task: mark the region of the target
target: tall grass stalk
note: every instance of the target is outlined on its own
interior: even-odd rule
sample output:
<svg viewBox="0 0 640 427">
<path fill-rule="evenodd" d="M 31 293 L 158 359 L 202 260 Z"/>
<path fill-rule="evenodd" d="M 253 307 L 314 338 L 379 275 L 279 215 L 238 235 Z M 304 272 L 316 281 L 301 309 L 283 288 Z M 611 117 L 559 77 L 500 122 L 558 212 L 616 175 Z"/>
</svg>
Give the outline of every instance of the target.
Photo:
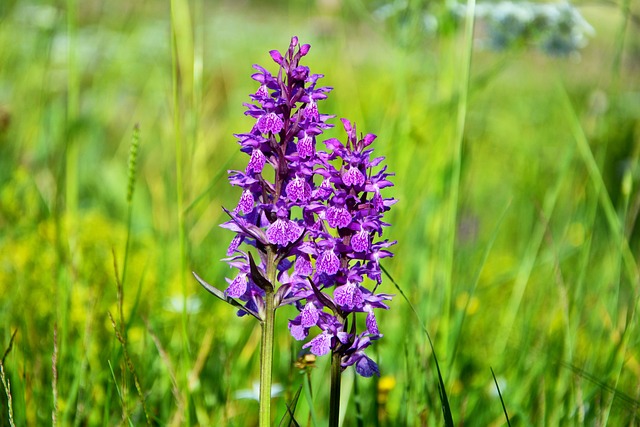
<svg viewBox="0 0 640 427">
<path fill-rule="evenodd" d="M 128 413 L 127 407 L 123 393 L 122 394 L 118 386 L 118 382 L 110 360 L 107 361 L 116 391 L 121 403 L 122 409 L 122 421 L 128 421 L 129 427 L 133 427 L 133 424 Z"/>
<path fill-rule="evenodd" d="M 613 84 L 613 88 L 616 93 L 619 89 L 619 85 L 622 66 L 622 61 L 624 50 L 626 35 L 631 12 L 630 8 L 631 0 L 623 0 L 620 6 L 621 16 L 620 20 L 621 20 L 615 40 L 615 48 L 612 73 Z"/>
<path fill-rule="evenodd" d="M 453 348 L 451 354 L 450 366 L 454 363 L 458 350 L 462 336 L 462 332 L 466 318 L 469 306 L 476 292 L 482 273 L 498 235 L 502 224 L 511 205 L 512 201 L 509 201 L 500 216 L 490 236 L 490 239 L 485 248 L 484 253 L 476 274 L 470 291 L 464 307 L 456 330 Z"/>
<path fill-rule="evenodd" d="M 629 280 L 636 285 L 636 292 L 640 273 L 634 256 L 625 237 L 623 226 L 619 218 L 605 185 L 604 180 L 589 145 L 588 141 L 565 87 L 561 86 L 559 90 L 562 96 L 562 101 L 569 124 L 579 152 L 586 167 L 594 189 L 598 192 L 600 204 L 605 214 L 606 219 L 613 235 L 619 247 L 621 254 Z"/>
<path fill-rule="evenodd" d="M 511 427 L 511 425 L 507 410 L 503 398 L 497 379 L 493 370 L 493 368 L 490 368 L 494 382 L 500 401 L 502 405 L 503 412 L 505 416 L 508 427 Z"/>
<path fill-rule="evenodd" d="M 516 320 L 527 286 L 529 283 L 548 225 L 545 221 L 539 221 L 534 228 L 531 234 L 516 275 L 515 281 L 508 304 L 506 308 L 506 312 L 502 320 L 500 328 L 500 333 L 495 343 L 493 355 L 497 357 L 503 354 L 513 330 Z M 554 186 L 548 190 L 545 196 L 542 207 L 542 217 L 545 219 L 551 218 L 559 196 L 561 187 L 568 173 L 571 169 L 569 167 L 573 152 L 569 149 L 561 163 L 561 174 Z"/>
<path fill-rule="evenodd" d="M 186 87 L 183 80 L 193 78 L 193 71 L 188 72 L 189 68 L 185 57 L 192 58 L 193 54 L 192 31 L 189 4 L 186 0 L 171 0 L 171 29 L 172 75 L 173 118 L 175 153 L 175 173 L 177 221 L 179 246 L 179 279 L 182 292 L 182 330 L 184 374 L 184 389 L 186 406 L 184 413 L 185 425 L 190 426 L 190 394 L 188 382 L 188 362 L 190 358 L 190 351 L 187 330 L 187 283 L 185 275 L 186 269 L 186 231 L 184 202 L 183 159 L 184 148 L 183 143 L 183 125 L 184 115 L 182 104 Z"/>
<path fill-rule="evenodd" d="M 147 331 L 152 339 L 169 375 L 171 382 L 171 390 L 178 407 L 178 411 L 183 412 L 185 407 L 184 401 L 179 389 L 176 373 L 168 353 L 167 352 L 158 337 L 152 329 L 147 319 L 145 319 L 145 323 Z"/>
<path fill-rule="evenodd" d="M 171 0 L 172 42 L 172 77 L 174 140 L 175 148 L 176 197 L 178 221 L 179 252 L 180 264 L 180 282 L 183 293 L 183 322 L 186 318 L 187 303 L 186 284 L 182 272 L 184 271 L 186 242 L 184 216 L 183 161 L 183 125 L 182 121 L 181 82 L 179 75 L 182 75 L 181 62 L 178 53 L 178 42 L 179 32 L 176 28 L 180 23 L 176 16 L 179 12 L 175 9 L 188 7 L 179 0 Z M 180 12 L 184 13 L 184 9 Z"/>
<path fill-rule="evenodd" d="M 448 350 L 451 337 L 451 313 L 454 289 L 453 279 L 454 261 L 454 253 L 457 231 L 458 206 L 461 175 L 462 149 L 465 127 L 473 48 L 473 39 L 475 19 L 475 0 L 467 0 L 463 56 L 460 65 L 459 85 L 457 91 L 458 99 L 455 134 L 453 142 L 454 149 L 452 161 L 452 165 L 448 221 L 447 225 L 448 230 L 444 263 L 445 275 L 446 273 L 444 311 L 442 318 L 442 336 Z"/>
<path fill-rule="evenodd" d="M 80 84 L 77 48 L 78 10 L 77 0 L 66 0 L 66 98 L 66 107 L 63 136 L 65 140 L 63 144 L 64 150 L 64 170 L 60 171 L 60 180 L 64 175 L 64 180 L 58 188 L 58 192 L 64 188 L 64 207 L 56 209 L 56 227 L 59 262 L 57 273 L 59 277 L 55 281 L 54 296 L 56 303 L 56 317 L 55 321 L 60 327 L 60 358 L 65 360 L 65 352 L 73 347 L 69 341 L 70 318 L 68 309 L 72 300 L 72 285 L 74 274 L 78 269 L 73 256 L 78 237 L 77 228 L 78 213 L 79 181 L 78 171 L 79 165 L 79 141 L 77 135 L 80 100 Z M 63 415 L 63 422 L 67 422 L 71 409 L 74 405 L 68 405 Z M 69 401 L 73 401 L 75 390 L 71 387 L 65 399 Z"/>
<path fill-rule="evenodd" d="M 305 400 L 309 408 L 309 413 L 307 423 L 308 426 L 318 427 L 317 417 L 315 411 L 313 401 L 313 390 L 311 380 L 311 369 L 315 366 L 312 365 L 308 366 L 304 366 L 305 374 L 304 372 L 303 389 Z"/>
<path fill-rule="evenodd" d="M 65 171 L 66 199 L 66 210 L 71 220 L 71 224 L 77 218 L 78 200 L 78 181 L 79 153 L 78 141 L 75 137 L 76 125 L 79 109 L 79 83 L 77 59 L 77 0 L 66 0 L 67 36 L 67 91 L 66 134 L 67 139 L 66 144 L 66 167 Z"/>
<path fill-rule="evenodd" d="M 138 155 L 140 140 L 140 129 L 139 124 L 136 123 L 133 130 L 129 153 L 128 164 L 127 197 L 126 195 L 127 207 L 127 225 L 125 250 L 123 263 L 122 274 L 120 280 L 123 285 L 126 283 L 126 276 L 128 269 L 128 262 L 131 244 L 132 213 L 133 209 L 133 197 L 135 188 L 137 159 Z M 122 320 L 122 313 L 121 315 L 121 322 Z"/>
<path fill-rule="evenodd" d="M 7 405 L 9 421 L 9 425 L 12 427 L 15 427 L 15 424 L 13 416 L 13 404 L 11 390 L 11 385 L 9 380 L 6 376 L 4 367 L 4 363 L 0 363 L 0 378 L 2 382 L 3 387 L 7 397 Z"/>
<path fill-rule="evenodd" d="M 53 398 L 52 419 L 52 425 L 53 427 L 57 426 L 58 398 L 58 372 L 57 368 L 58 362 L 58 328 L 57 323 L 54 323 L 53 336 L 52 368 L 52 394 Z"/>
<path fill-rule="evenodd" d="M 449 401 L 440 367 L 433 342 L 427 328 L 421 317 L 413 305 L 400 286 L 385 268 L 381 264 L 380 266 L 384 274 L 389 278 L 410 308 L 414 316 L 419 323 L 422 330 L 427 338 L 428 342 L 433 354 L 438 380 L 438 385 L 439 397 L 442 405 L 442 409 L 444 420 L 445 427 L 452 427 L 455 425 L 453 419 Z"/>
<path fill-rule="evenodd" d="M 17 328 L 12 334 L 7 348 L 4 352 L 2 358 L 0 361 L 0 379 L 7 397 L 7 407 L 8 413 L 9 423 L 11 427 L 15 427 L 15 424 L 13 414 L 13 403 L 11 391 L 11 385 L 9 380 L 6 376 L 5 369 L 4 369 L 6 358 L 13 346 L 13 342 L 17 332 Z"/>
<path fill-rule="evenodd" d="M 134 380 L 134 384 L 144 413 L 147 425 L 151 425 L 151 423 L 146 405 L 145 397 L 136 371 L 127 349 L 127 342 L 125 332 L 123 312 L 123 296 L 122 283 L 119 279 L 116 257 L 114 251 L 113 255 L 114 271 L 116 279 L 117 291 L 118 307 L 120 319 L 120 325 L 115 321 L 110 311 L 107 312 L 110 321 L 117 339 L 121 346 L 126 365 Z"/>
<path fill-rule="evenodd" d="M 634 335 L 638 307 L 640 303 L 640 272 L 626 237 L 623 222 L 617 214 L 605 185 L 604 181 L 589 145 L 587 138 L 569 98 L 566 88 L 562 87 L 561 92 L 564 106 L 574 138 L 593 185 L 599 196 L 600 205 L 604 212 L 621 257 L 632 288 L 632 297 L 628 306 L 628 312 L 622 334 L 620 343 L 615 346 L 615 353 L 612 358 L 615 362 L 615 366 L 612 371 L 615 376 L 614 389 L 616 389 L 627 359 L 627 353 L 630 338 Z M 604 413 L 603 423 L 606 425 L 610 416 L 613 403 L 615 396 L 612 396 L 607 403 Z M 618 301 L 614 301 L 614 319 L 618 318 Z M 620 289 L 616 289 L 617 293 L 620 294 Z M 620 279 L 617 287 L 621 286 Z"/>
</svg>

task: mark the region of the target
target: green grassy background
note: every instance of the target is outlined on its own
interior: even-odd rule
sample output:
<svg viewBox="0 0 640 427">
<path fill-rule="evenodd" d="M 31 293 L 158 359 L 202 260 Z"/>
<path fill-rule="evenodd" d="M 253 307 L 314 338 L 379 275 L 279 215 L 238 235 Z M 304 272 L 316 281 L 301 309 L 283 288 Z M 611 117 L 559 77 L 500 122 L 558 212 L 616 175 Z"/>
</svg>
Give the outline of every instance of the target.
<svg viewBox="0 0 640 427">
<path fill-rule="evenodd" d="M 388 215 L 390 239 L 398 239 L 394 257 L 384 264 L 420 314 L 418 320 L 399 295 L 378 319 L 384 336 L 372 352 L 381 369 L 381 379 L 355 379 L 350 369 L 343 379 L 344 425 L 357 425 L 357 406 L 361 406 L 366 425 L 442 425 L 433 355 L 421 326 L 429 330 L 437 352 L 456 425 L 502 425 L 506 422 L 490 370 L 494 370 L 513 425 L 634 425 L 640 421 L 640 359 L 638 241 L 640 125 L 640 4 L 589 3 L 580 9 L 597 31 L 579 57 L 553 58 L 529 49 L 498 53 L 474 49 L 470 69 L 464 60 L 469 44 L 462 28 L 430 36 L 420 33 L 416 11 L 386 24 L 373 18 L 374 3 L 357 1 L 277 2 L 174 0 L 170 2 L 26 1 L 6 0 L 0 4 L 0 343 L 12 403 L 8 406 L 7 387 L 0 394 L 0 425 L 49 425 L 53 417 L 58 425 L 143 425 L 147 418 L 155 425 L 255 425 L 258 402 L 234 396 L 258 381 L 259 325 L 206 293 L 189 274 L 193 271 L 222 288 L 229 268 L 221 261 L 232 234 L 217 225 L 225 219 L 220 206 L 233 206 L 240 194 L 226 182 L 226 171 L 247 165 L 232 135 L 253 126 L 242 105 L 256 88 L 250 76 L 254 62 L 275 70 L 267 51 L 286 49 L 292 34 L 313 45 L 306 64 L 334 89 L 322 111 L 355 120 L 360 131 L 377 133 L 376 152 L 386 157 L 396 186 L 387 193 L 401 200 Z M 274 402 L 277 419 L 306 377 L 294 366 L 300 346 L 285 331 L 291 308 L 278 310 L 274 380 L 285 388 Z M 313 401 L 300 397 L 296 417 L 305 426 L 312 406 L 318 426 L 326 424 L 329 382 L 328 358 L 319 358 L 310 373 Z M 136 123 L 140 126 L 137 165 L 133 177 L 127 165 Z M 129 204 L 126 189 L 134 178 L 136 190 Z M 382 290 L 398 293 L 387 279 Z M 327 137 L 343 135 L 337 127 Z"/>
</svg>

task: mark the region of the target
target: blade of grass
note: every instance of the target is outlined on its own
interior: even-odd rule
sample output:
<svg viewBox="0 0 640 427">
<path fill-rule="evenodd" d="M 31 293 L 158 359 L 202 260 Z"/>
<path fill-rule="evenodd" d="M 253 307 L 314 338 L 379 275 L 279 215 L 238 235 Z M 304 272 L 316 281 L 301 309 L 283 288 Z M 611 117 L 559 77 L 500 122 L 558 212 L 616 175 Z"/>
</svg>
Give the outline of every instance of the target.
<svg viewBox="0 0 640 427">
<path fill-rule="evenodd" d="M 309 414 L 311 421 L 311 426 L 316 427 L 319 425 L 317 419 L 314 407 L 313 400 L 313 396 L 311 384 L 311 374 L 307 371 L 304 382 L 303 381 L 305 401 L 307 402 L 309 409 Z"/>
<path fill-rule="evenodd" d="M 629 312 L 627 319 L 617 351 L 618 359 L 617 365 L 614 369 L 616 377 L 614 388 L 616 388 L 624 367 L 628 348 L 628 343 L 635 327 L 637 310 L 640 303 L 640 272 L 628 241 L 625 237 L 625 232 L 623 224 L 616 212 L 599 169 L 589 145 L 588 141 L 575 110 L 572 105 L 566 88 L 559 84 L 562 99 L 573 135 L 594 187 L 599 196 L 599 201 L 619 250 L 627 274 L 632 287 L 632 296 L 629 306 Z M 608 421 L 613 402 L 612 398 L 608 403 L 604 418 L 605 426 Z M 617 304 L 615 308 L 617 314 Z"/>
<path fill-rule="evenodd" d="M 604 212 L 610 228 L 619 245 L 629 279 L 637 286 L 640 275 L 636 261 L 627 241 L 624 238 L 624 231 L 610 197 L 596 161 L 590 148 L 588 141 L 575 110 L 572 105 L 566 88 L 560 84 L 559 89 L 573 135 L 579 152 L 587 169 L 593 185 L 597 191 L 599 196 L 600 204 Z"/>
<path fill-rule="evenodd" d="M 457 112 L 455 134 L 453 143 L 454 149 L 449 203 L 450 209 L 448 216 L 448 230 L 444 262 L 446 278 L 444 285 L 445 292 L 444 311 L 442 318 L 442 336 L 445 342 L 445 348 L 449 348 L 448 341 L 451 337 L 450 328 L 450 321 L 454 288 L 453 279 L 455 245 L 457 230 L 458 207 L 461 176 L 462 150 L 467 108 L 470 76 L 473 48 L 473 38 L 475 19 L 475 0 L 467 0 L 465 20 L 465 31 L 463 56 L 461 66 L 461 75 L 459 79 Z"/>
<path fill-rule="evenodd" d="M 184 205 L 185 196 L 184 192 L 183 159 L 184 145 L 183 136 L 185 111 L 182 107 L 183 101 L 194 100 L 188 95 L 193 93 L 193 61 L 194 55 L 193 32 L 189 2 L 184 0 L 171 0 L 170 5 L 171 35 L 172 70 L 173 126 L 175 142 L 175 166 L 176 204 L 179 247 L 179 278 L 183 299 L 182 316 L 183 368 L 185 384 L 182 391 L 186 394 L 184 401 L 186 405 L 184 416 L 184 420 L 186 427 L 191 425 L 190 391 L 188 386 L 189 360 L 191 351 L 188 338 L 187 327 L 188 318 L 187 307 L 186 250 L 186 227 Z"/>
<path fill-rule="evenodd" d="M 539 254 L 547 227 L 547 223 L 544 221 L 538 221 L 530 237 L 517 272 L 511 295 L 507 306 L 506 313 L 502 320 L 500 329 L 501 333 L 497 338 L 494 350 L 494 355 L 502 355 L 504 352 L 513 329 L 528 284 Z M 551 218 L 560 193 L 561 186 L 570 170 L 570 162 L 573 157 L 573 150 L 570 149 L 565 152 L 564 158 L 560 162 L 560 175 L 557 179 L 554 186 L 547 191 L 542 206 L 543 218 L 547 220 Z"/>
<path fill-rule="evenodd" d="M 7 397 L 7 404 L 9 425 L 12 427 L 15 427 L 15 424 L 13 416 L 13 404 L 11 390 L 11 385 L 9 380 L 6 376 L 4 367 L 4 363 L 0 363 L 0 379 Z"/>
<path fill-rule="evenodd" d="M 294 416 L 297 405 L 303 386 L 301 385 L 298 389 L 293 398 L 291 402 L 286 402 L 286 411 L 281 420 L 278 426 L 294 426 L 299 427 L 299 423 L 296 421 Z"/>
<path fill-rule="evenodd" d="M 108 365 L 113 379 L 113 383 L 115 387 L 117 393 L 120 399 L 121 404 L 123 409 L 123 419 L 126 419 L 128 422 L 130 427 L 134 426 L 127 412 L 126 405 L 125 401 L 118 385 L 116 377 L 110 360 L 108 360 Z"/>
<path fill-rule="evenodd" d="M 1 361 L 1 362 L 4 366 L 7 355 L 9 354 L 13 347 L 13 343 L 16 335 L 17 333 L 17 329 L 15 329 L 11 336 L 8 346 L 4 352 Z"/>
<path fill-rule="evenodd" d="M 148 264 L 148 259 L 143 269 L 142 275 L 139 281 L 138 288 L 136 292 L 136 296 L 128 316 L 128 319 L 125 324 L 125 334 L 127 334 L 132 324 L 138 309 L 142 293 L 142 288 L 146 277 Z"/>
<path fill-rule="evenodd" d="M 121 345 L 126 365 L 134 379 L 134 383 L 145 417 L 147 425 L 151 425 L 150 417 L 147 410 L 145 397 L 141 387 L 140 382 L 131 358 L 130 357 L 127 348 L 127 339 L 125 332 L 123 313 L 123 302 L 122 283 L 119 279 L 117 261 L 115 251 L 113 251 L 113 259 L 114 273 L 116 281 L 117 289 L 118 308 L 120 317 L 120 325 L 118 326 L 110 311 L 106 311 L 110 320 L 117 339 Z"/>
<path fill-rule="evenodd" d="M 451 410 L 439 364 L 434 346 L 429 333 L 426 327 L 417 311 L 393 277 L 390 274 L 385 267 L 380 264 L 380 266 L 385 275 L 389 278 L 410 308 L 420 325 L 427 338 L 434 357 L 435 366 L 437 371 L 439 396 L 441 401 L 443 414 L 445 423 L 445 426 L 450 427 L 454 426 Z"/>
<path fill-rule="evenodd" d="M 66 142 L 65 193 L 66 211 L 72 220 L 72 224 L 77 217 L 78 209 L 78 192 L 79 140 L 75 137 L 76 127 L 76 120 L 78 119 L 79 105 L 79 98 L 80 88 L 78 75 L 77 40 L 77 0 L 66 0 L 66 7 L 67 41 L 67 96 L 66 129 L 67 135 Z"/>
<path fill-rule="evenodd" d="M 53 398 L 52 419 L 52 425 L 53 427 L 57 426 L 58 398 L 58 372 L 57 368 L 58 360 L 58 340 L 57 323 L 54 323 L 53 332 L 53 341 L 52 364 L 52 394 Z"/>
<path fill-rule="evenodd" d="M 360 390 L 358 386 L 358 380 L 357 375 L 354 379 L 354 396 L 356 427 L 363 427 L 363 420 L 364 418 L 362 410 L 362 404 L 361 402 L 362 398 Z M 373 412 L 377 415 L 373 418 L 374 427 L 378 426 L 378 414 L 377 410 Z M 373 376 L 374 383 L 377 383 L 377 376 Z"/>
<path fill-rule="evenodd" d="M 511 205 L 512 201 L 511 199 L 507 204 L 499 217 L 497 222 L 490 236 L 490 239 L 486 247 L 479 267 L 474 279 L 474 281 L 464 308 L 462 312 L 461 317 L 455 336 L 454 345 L 451 358 L 449 364 L 449 368 L 453 365 L 458 349 L 467 311 L 472 298 L 476 291 L 480 280 L 481 275 L 500 230 L 502 224 Z"/>
<path fill-rule="evenodd" d="M 496 387 L 503 410 L 506 420 L 508 426 L 511 427 L 511 425 L 509 417 L 507 411 L 499 385 L 496 377 L 492 367 L 490 367 L 491 372 L 493 377 L 494 383 Z"/>
<path fill-rule="evenodd" d="M 177 413 L 180 414 L 184 412 L 185 403 L 184 403 L 182 394 L 180 392 L 174 367 L 168 354 L 160 340 L 150 326 L 148 319 L 144 319 L 147 330 L 155 345 L 169 375 L 171 383 L 171 390 L 177 405 Z"/>
<path fill-rule="evenodd" d="M 142 406 L 146 421 L 147 425 L 152 425 L 149 416 L 146 406 L 145 398 L 140 383 L 139 379 L 132 361 L 128 353 L 125 337 L 123 337 L 119 331 L 123 326 L 118 327 L 118 326 L 109 310 L 107 313 L 110 320 L 115 333 L 117 339 L 120 343 L 122 347 L 123 353 L 127 367 L 133 377 L 135 386 L 137 391 L 140 402 Z"/>
<path fill-rule="evenodd" d="M 596 385 L 613 396 L 626 404 L 631 412 L 638 412 L 640 408 L 640 401 L 610 385 L 597 378 L 596 376 L 570 363 L 560 361 L 559 364 L 564 367 L 570 370 L 575 374 L 583 378 Z"/>
<path fill-rule="evenodd" d="M 13 404 L 11 390 L 11 385 L 9 380 L 6 376 L 4 367 L 6 358 L 13 346 L 13 342 L 17 332 L 17 328 L 12 334 L 8 346 L 4 352 L 1 360 L 0 361 L 0 379 L 7 397 L 7 405 L 9 425 L 12 427 L 15 427 L 14 417 L 13 410 Z"/>
<path fill-rule="evenodd" d="M 217 188 L 220 179 L 225 176 L 230 165 L 234 163 L 236 158 L 241 151 L 235 151 L 232 155 L 228 156 L 227 155 L 227 159 L 218 169 L 211 180 L 209 186 L 198 195 L 193 200 L 185 209 L 184 215 L 186 215 L 196 206 L 213 190 Z"/>
</svg>

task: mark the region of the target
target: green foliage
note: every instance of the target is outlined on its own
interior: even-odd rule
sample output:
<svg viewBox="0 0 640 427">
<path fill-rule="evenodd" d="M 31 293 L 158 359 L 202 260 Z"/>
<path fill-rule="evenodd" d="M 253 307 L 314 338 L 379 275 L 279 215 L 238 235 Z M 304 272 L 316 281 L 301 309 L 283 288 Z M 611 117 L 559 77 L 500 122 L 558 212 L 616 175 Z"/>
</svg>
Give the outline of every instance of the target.
<svg viewBox="0 0 640 427">
<path fill-rule="evenodd" d="M 268 62 L 267 50 L 281 47 L 294 34 L 312 45 L 311 64 L 336 90 L 327 101 L 326 111 L 339 111 L 379 137 L 377 148 L 395 172 L 393 194 L 400 201 L 390 213 L 390 237 L 399 241 L 394 258 L 384 264 L 421 317 L 422 325 L 399 295 L 378 319 L 385 336 L 376 355 L 383 377 L 367 381 L 344 374 L 342 388 L 344 425 L 357 425 L 356 406 L 366 418 L 363 425 L 442 425 L 444 421 L 433 355 L 423 325 L 433 340 L 453 420 L 464 425 L 502 425 L 507 412 L 512 425 L 633 425 L 640 418 L 640 346 L 638 324 L 639 187 L 640 119 L 638 52 L 637 4 L 620 11 L 611 6 L 593 5 L 580 10 L 597 32 L 578 60 L 550 58 L 532 52 L 472 52 L 467 94 L 462 83 L 470 40 L 451 30 L 436 36 L 414 32 L 414 17 L 385 26 L 364 1 L 277 4 L 173 0 L 173 7 L 155 2 L 32 2 L 0 2 L 0 283 L 0 353 L 18 332 L 3 365 L 16 425 L 50 424 L 54 411 L 59 425 L 144 425 L 147 415 L 152 425 L 256 425 L 258 402 L 235 397 L 259 380 L 259 326 L 210 296 L 191 276 L 191 269 L 222 289 L 228 269 L 221 261 L 231 236 L 217 225 L 225 219 L 220 206 L 233 207 L 240 195 L 225 182 L 226 170 L 245 167 L 232 133 L 245 131 L 252 121 L 242 115 L 246 94 L 255 91 L 251 64 Z M 285 389 L 274 401 L 273 420 L 289 419 L 286 405 L 296 401 L 294 418 L 301 425 L 326 425 L 329 396 L 329 361 L 322 358 L 298 368 L 300 344 L 287 335 L 287 307 L 277 317 L 273 380 Z M 9 425 L 5 390 L 0 393 L 0 425 Z M 126 269 L 119 298 L 114 264 Z M 128 165 L 132 139 L 137 149 L 135 172 Z M 395 287 L 386 280 L 382 290 L 393 293 Z M 52 380 L 55 345 L 57 380 Z M 171 28 L 181 38 L 172 45 Z"/>
</svg>

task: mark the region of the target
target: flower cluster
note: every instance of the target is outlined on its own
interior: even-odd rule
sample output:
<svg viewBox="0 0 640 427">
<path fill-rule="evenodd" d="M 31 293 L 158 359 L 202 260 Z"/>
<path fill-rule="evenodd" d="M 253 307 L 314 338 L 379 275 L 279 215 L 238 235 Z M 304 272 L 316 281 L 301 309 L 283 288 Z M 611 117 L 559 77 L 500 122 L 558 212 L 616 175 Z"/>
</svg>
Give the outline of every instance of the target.
<svg viewBox="0 0 640 427">
<path fill-rule="evenodd" d="M 378 167 L 385 158 L 372 156 L 371 144 L 376 138 L 374 134 L 358 135 L 354 124 L 346 120 L 341 120 L 348 136 L 345 144 L 336 139 L 325 140 L 326 152 L 316 147 L 319 136 L 332 125 L 326 122 L 333 117 L 319 112 L 318 103 L 326 98 L 331 88 L 318 86 L 319 74 L 314 74 L 299 62 L 309 51 L 310 45 L 300 45 L 294 36 L 287 52 L 270 51 L 270 56 L 279 67 L 277 76 L 256 64 L 252 78 L 260 84 L 245 112 L 256 121 L 250 132 L 236 135 L 242 151 L 250 157 L 245 171 L 229 171 L 229 183 L 243 189 L 234 210 L 225 210 L 231 219 L 221 226 L 236 233 L 228 249 L 226 262 L 238 271 L 223 294 L 219 291 L 215 294 L 239 307 L 239 315 L 249 314 L 261 320 L 265 317 L 265 294 L 274 293 L 275 307 L 294 303 L 301 313 L 289 322 L 290 333 L 298 340 L 306 339 L 312 330 L 318 334 L 303 346 L 316 355 L 323 355 L 331 351 L 340 354 L 343 368 L 353 365 L 362 376 L 378 374 L 378 367 L 364 352 L 371 342 L 381 337 L 374 313 L 375 308 L 388 308 L 385 303 L 392 295 L 375 292 L 381 281 L 380 259 L 392 256 L 388 248 L 395 243 L 381 238 L 384 226 L 383 215 L 395 203 L 394 199 L 383 197 L 381 190 L 392 185 L 385 167 Z M 366 315 L 366 330 L 357 333 L 355 313 Z"/>
<path fill-rule="evenodd" d="M 322 332 L 302 347 L 310 347 L 313 354 L 322 355 L 331 350 L 341 352 L 343 368 L 355 364 L 357 372 L 366 377 L 378 372 L 375 363 L 365 355 L 364 350 L 372 341 L 380 337 L 373 308 L 388 308 L 383 301 L 391 299 L 391 295 L 374 293 L 381 280 L 379 260 L 393 255 L 386 249 L 394 243 L 386 240 L 376 241 L 375 236 L 381 236 L 384 226 L 389 225 L 382 221 L 383 214 L 395 203 L 394 199 L 382 197 L 380 190 L 392 185 L 385 167 L 374 174 L 371 170 L 382 162 L 382 157 L 370 159 L 373 149 L 367 148 L 376 138 L 372 133 L 358 139 L 355 126 L 343 118 L 343 124 L 347 134 L 347 144 L 342 144 L 337 138 L 324 141 L 329 151 L 318 153 L 319 166 L 315 172 L 323 178 L 319 189 L 323 192 L 323 200 L 309 204 L 308 211 L 314 214 L 314 218 L 308 229 L 308 238 L 302 246 L 301 265 L 310 265 L 309 259 L 315 262 L 315 272 L 294 269 L 294 275 L 311 278 L 305 282 L 296 278 L 296 294 L 304 298 L 305 304 L 296 302 L 301 314 L 288 323 L 293 337 L 300 340 L 307 337 L 310 328 L 318 326 Z M 349 314 L 366 313 L 366 330 L 355 336 L 355 315 L 351 317 L 351 328 L 347 326 Z M 366 279 L 375 284 L 373 291 L 364 286 Z"/>
</svg>

